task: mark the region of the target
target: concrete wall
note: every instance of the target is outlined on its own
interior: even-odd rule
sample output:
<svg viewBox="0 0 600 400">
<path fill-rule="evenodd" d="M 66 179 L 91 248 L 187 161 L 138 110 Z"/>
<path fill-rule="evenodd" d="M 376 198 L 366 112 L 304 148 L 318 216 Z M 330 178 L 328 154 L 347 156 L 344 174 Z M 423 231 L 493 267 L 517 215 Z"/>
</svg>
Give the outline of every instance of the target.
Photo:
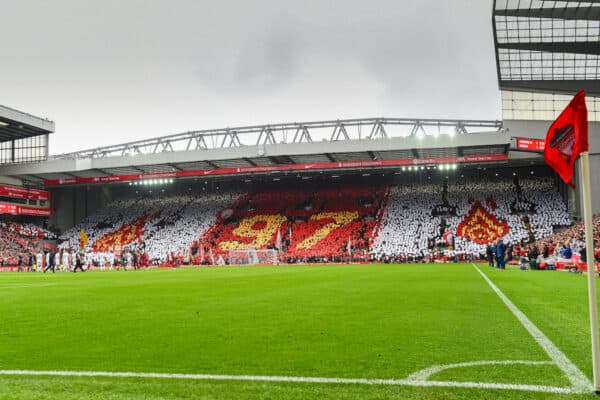
<svg viewBox="0 0 600 400">
<path fill-rule="evenodd" d="M 111 188 L 99 186 L 88 186 L 86 187 L 75 187 L 53 190 L 51 191 L 52 195 L 53 214 L 49 221 L 51 225 L 58 228 L 61 232 L 73 226 L 89 215 L 102 208 L 113 199 Z"/>
<path fill-rule="evenodd" d="M 18 186 L 22 186 L 22 180 L 17 178 L 6 176 L 0 176 L 0 184 L 4 184 Z"/>
<path fill-rule="evenodd" d="M 65 226 L 73 226 L 73 211 L 75 208 L 74 195 L 75 189 L 71 188 L 51 191 L 51 204 L 53 212 L 52 216 L 49 219 L 49 225 L 57 228 L 63 232 Z"/>
<path fill-rule="evenodd" d="M 600 213 L 600 154 L 590 154 L 590 177 L 592 192 L 592 202 L 593 206 L 592 211 L 595 214 Z M 583 211 L 582 197 L 579 192 L 579 169 L 577 169 L 577 188 L 575 191 L 577 194 L 577 203 L 579 210 L 579 216 L 581 216 Z M 600 131 L 597 131 L 598 135 L 600 135 Z"/>
</svg>

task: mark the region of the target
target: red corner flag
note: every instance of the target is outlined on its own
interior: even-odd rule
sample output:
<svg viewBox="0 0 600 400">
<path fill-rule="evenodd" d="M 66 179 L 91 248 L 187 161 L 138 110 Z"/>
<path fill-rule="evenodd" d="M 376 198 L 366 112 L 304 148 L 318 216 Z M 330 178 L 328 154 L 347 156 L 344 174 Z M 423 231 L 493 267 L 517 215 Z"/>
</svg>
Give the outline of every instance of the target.
<svg viewBox="0 0 600 400">
<path fill-rule="evenodd" d="M 588 129 L 587 110 L 585 102 L 585 91 L 578 92 L 568 105 L 550 127 L 545 140 L 544 156 L 545 162 L 557 172 L 563 181 L 573 187 L 575 187 L 573 182 L 574 168 L 575 161 L 581 152 L 588 151 Z"/>
</svg>

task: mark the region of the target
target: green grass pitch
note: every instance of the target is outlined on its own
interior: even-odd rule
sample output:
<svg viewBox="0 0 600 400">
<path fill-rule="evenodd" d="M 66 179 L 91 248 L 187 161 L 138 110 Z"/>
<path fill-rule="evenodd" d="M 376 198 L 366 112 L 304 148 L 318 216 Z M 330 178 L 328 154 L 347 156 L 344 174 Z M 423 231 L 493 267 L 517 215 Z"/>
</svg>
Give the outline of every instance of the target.
<svg viewBox="0 0 600 400">
<path fill-rule="evenodd" d="M 0 370 L 142 372 L 173 374 L 200 374 L 407 380 L 412 374 L 433 367 L 466 362 L 474 365 L 437 370 L 426 381 L 446 382 L 448 386 L 333 383 L 239 380 L 88 376 L 0 375 L 0 398 L 23 399 L 230 399 L 234 398 L 279 399 L 530 399 L 597 398 L 591 394 L 565 394 L 513 389 L 458 387 L 461 382 L 570 388 L 570 381 L 471 264 L 419 265 L 353 265 L 199 268 L 161 270 L 42 274 L 24 273 L 0 273 Z M 556 272 L 508 270 L 500 271 L 478 266 L 497 287 L 591 380 L 591 365 L 586 276 Z M 482 361 L 507 361 L 524 360 L 525 364 L 477 364 Z"/>
</svg>

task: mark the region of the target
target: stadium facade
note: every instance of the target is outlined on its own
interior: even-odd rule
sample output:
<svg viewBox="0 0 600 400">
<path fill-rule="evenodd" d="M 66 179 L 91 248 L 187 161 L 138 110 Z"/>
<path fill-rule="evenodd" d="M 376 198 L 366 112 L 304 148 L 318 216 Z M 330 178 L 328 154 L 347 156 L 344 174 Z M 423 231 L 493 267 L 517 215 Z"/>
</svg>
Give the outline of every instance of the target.
<svg viewBox="0 0 600 400">
<path fill-rule="evenodd" d="M 587 94 L 586 102 L 588 108 L 591 176 L 593 193 L 593 213 L 600 213 L 600 174 L 594 172 L 600 170 L 600 4 L 596 1 L 565 1 L 529 0 L 525 1 L 509 0 L 494 0 L 492 17 L 498 81 L 502 99 L 503 124 L 512 137 L 544 138 L 548 127 L 568 103 L 574 94 L 583 89 Z M 582 206 L 579 191 L 567 190 L 568 205 L 574 215 L 581 216 Z"/>
</svg>

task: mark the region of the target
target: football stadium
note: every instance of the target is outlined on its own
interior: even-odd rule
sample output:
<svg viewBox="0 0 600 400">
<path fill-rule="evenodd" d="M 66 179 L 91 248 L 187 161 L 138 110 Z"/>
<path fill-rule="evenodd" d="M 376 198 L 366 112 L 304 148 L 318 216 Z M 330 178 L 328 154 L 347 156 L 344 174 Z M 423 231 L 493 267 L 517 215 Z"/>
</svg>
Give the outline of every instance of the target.
<svg viewBox="0 0 600 400">
<path fill-rule="evenodd" d="M 591 288 L 598 277 L 600 218 L 600 1 L 496 0 L 489 15 L 503 120 L 389 117 L 317 120 L 196 130 L 65 153 L 49 149 L 50 137 L 60 134 L 60 124 L 8 106 L 0 108 L 0 398 L 23 399 L 463 399 L 581 399 L 598 397 L 597 299 Z M 567 147 L 563 170 L 552 163 L 551 151 Z M 583 115 L 574 105 L 581 98 L 587 118 L 556 127 L 563 119 Z"/>
</svg>

